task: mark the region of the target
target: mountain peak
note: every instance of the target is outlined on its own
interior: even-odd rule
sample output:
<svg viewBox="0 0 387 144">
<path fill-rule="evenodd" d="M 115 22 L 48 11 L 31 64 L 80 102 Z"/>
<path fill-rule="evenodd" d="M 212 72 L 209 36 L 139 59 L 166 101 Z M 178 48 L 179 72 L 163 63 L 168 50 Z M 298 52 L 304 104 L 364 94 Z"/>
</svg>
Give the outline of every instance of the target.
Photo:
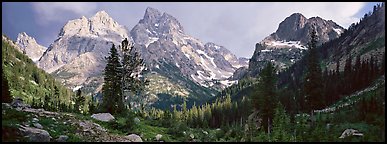
<svg viewBox="0 0 387 144">
<path fill-rule="evenodd" d="M 29 34 L 28 36 L 26 32 L 22 32 L 18 34 L 17 41 L 19 43 L 34 42 L 36 43 L 35 39 L 29 36 Z"/>
<path fill-rule="evenodd" d="M 42 55 L 46 49 L 46 48 L 40 45 L 36 42 L 35 38 L 31 37 L 24 32 L 20 32 L 22 33 L 19 33 L 17 38 L 16 43 L 20 48 L 20 51 L 24 53 L 35 62 L 39 60 L 39 59 Z"/>
<path fill-rule="evenodd" d="M 161 17 L 161 12 L 156 9 L 151 7 L 147 7 L 146 11 L 145 12 L 144 16 L 143 20 L 144 19 L 146 23 L 152 23 L 157 22 L 155 21 Z"/>
<path fill-rule="evenodd" d="M 106 11 L 102 10 L 103 11 L 99 11 L 93 16 L 96 17 L 107 17 L 105 16 L 109 17 L 108 13 Z"/>
</svg>

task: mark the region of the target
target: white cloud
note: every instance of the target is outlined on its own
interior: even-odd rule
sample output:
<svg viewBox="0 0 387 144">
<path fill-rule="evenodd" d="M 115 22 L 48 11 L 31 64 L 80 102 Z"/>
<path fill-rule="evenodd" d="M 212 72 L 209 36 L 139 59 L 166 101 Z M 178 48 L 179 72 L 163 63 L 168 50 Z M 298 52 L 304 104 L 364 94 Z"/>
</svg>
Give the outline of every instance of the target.
<svg viewBox="0 0 387 144">
<path fill-rule="evenodd" d="M 63 21 L 64 17 L 62 16 L 74 15 L 78 15 L 76 16 L 83 15 L 90 15 L 94 13 L 97 7 L 97 3 L 79 2 L 33 2 L 32 5 L 34 10 L 38 16 L 38 20 L 39 24 L 47 25 L 51 22 L 59 21 Z"/>
</svg>

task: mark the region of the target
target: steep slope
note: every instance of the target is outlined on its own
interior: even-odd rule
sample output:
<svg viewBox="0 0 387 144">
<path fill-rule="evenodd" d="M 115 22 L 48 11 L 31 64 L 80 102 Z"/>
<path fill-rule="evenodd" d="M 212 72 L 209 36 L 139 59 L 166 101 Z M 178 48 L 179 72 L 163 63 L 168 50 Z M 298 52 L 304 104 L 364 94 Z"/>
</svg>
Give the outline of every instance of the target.
<svg viewBox="0 0 387 144">
<path fill-rule="evenodd" d="M 25 54 L 31 59 L 35 62 L 37 62 L 46 50 L 47 48 L 38 44 L 35 39 L 29 36 L 24 32 L 20 33 L 19 33 L 16 41 L 16 45 L 18 45 L 20 49 L 17 49 L 24 54 Z"/>
<path fill-rule="evenodd" d="M 299 13 L 294 13 L 281 22 L 276 32 L 267 37 L 260 42 L 256 44 L 255 50 L 253 55 L 249 63 L 249 72 L 250 76 L 256 76 L 260 71 L 266 63 L 268 61 L 272 61 L 280 68 L 277 70 L 281 70 L 290 66 L 300 59 L 303 54 L 303 52 L 307 50 L 306 46 L 309 39 L 309 33 L 314 25 L 316 28 L 318 39 L 318 45 L 334 39 L 339 37 L 344 31 L 344 29 L 331 20 L 325 20 L 319 17 L 313 17 L 308 19 Z"/>
<path fill-rule="evenodd" d="M 10 91 L 12 96 L 22 98 L 24 102 L 31 103 L 33 99 L 43 101 L 43 97 L 47 95 L 50 97 L 50 101 L 57 101 L 58 97 L 62 103 L 70 104 L 70 96 L 74 94 L 68 89 L 55 80 L 52 76 L 37 67 L 33 61 L 26 55 L 19 51 L 21 48 L 5 36 L 3 34 L 2 39 L 2 68 L 6 77 L 8 80 Z M 57 94 L 55 94 L 57 89 Z"/>
</svg>

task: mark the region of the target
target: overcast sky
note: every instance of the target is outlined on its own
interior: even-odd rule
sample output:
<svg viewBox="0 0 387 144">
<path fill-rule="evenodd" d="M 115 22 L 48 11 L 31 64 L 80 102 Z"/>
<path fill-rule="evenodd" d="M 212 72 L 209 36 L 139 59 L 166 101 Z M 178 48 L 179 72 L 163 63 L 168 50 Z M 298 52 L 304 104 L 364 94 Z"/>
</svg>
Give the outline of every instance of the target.
<svg viewBox="0 0 387 144">
<path fill-rule="evenodd" d="M 280 22 L 293 13 L 301 13 L 307 18 L 318 16 L 324 19 L 334 21 L 346 29 L 352 23 L 358 21 L 366 12 L 371 11 L 375 3 L 352 2 L 352 3 L 345 2 L 341 3 L 331 2 L 324 3 L 310 2 L 287 3 L 283 2 L 274 3 L 270 2 L 227 2 L 218 3 L 212 2 L 191 3 L 185 2 L 128 2 L 124 3 L 114 2 L 109 3 L 105 2 L 92 3 L 86 2 L 79 3 L 61 2 L 19 2 L 15 3 L 9 2 L 2 2 L 2 32 L 15 41 L 18 33 L 25 32 L 36 39 L 39 44 L 48 47 L 57 37 L 60 30 L 67 21 L 85 16 L 89 18 L 99 11 L 104 10 L 114 19 L 120 24 L 125 26 L 130 30 L 134 27 L 143 16 L 146 8 L 151 7 L 158 9 L 159 11 L 168 13 L 176 18 L 181 24 L 187 34 L 199 39 L 203 42 L 212 42 L 224 46 L 239 57 L 245 57 L 250 58 L 254 51 L 255 43 L 259 42 L 267 36 L 276 31 Z"/>
</svg>

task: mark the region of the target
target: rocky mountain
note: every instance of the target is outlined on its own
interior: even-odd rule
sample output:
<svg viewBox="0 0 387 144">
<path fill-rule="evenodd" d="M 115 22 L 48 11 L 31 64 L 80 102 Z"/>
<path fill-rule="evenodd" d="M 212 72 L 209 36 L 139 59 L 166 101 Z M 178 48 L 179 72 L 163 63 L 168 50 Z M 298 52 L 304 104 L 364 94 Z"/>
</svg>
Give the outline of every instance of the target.
<svg viewBox="0 0 387 144">
<path fill-rule="evenodd" d="M 204 43 L 197 39 L 185 33 L 183 28 L 176 18 L 166 13 L 162 13 L 155 9 L 148 7 L 143 18 L 139 22 L 130 32 L 134 42 L 141 47 L 141 52 L 144 58 L 147 58 L 146 63 L 152 70 L 159 69 L 162 62 L 177 67 L 182 75 L 198 83 L 203 86 L 209 87 L 214 84 L 210 81 L 226 79 L 231 76 L 234 71 L 238 68 L 247 65 L 244 61 L 239 59 L 227 49 L 222 46 L 210 42 L 208 43 Z"/>
<path fill-rule="evenodd" d="M 252 57 L 249 62 L 249 76 L 256 76 L 266 63 L 268 61 L 272 61 L 279 67 L 278 71 L 288 67 L 298 61 L 302 56 L 303 51 L 307 50 L 306 46 L 309 39 L 309 33 L 314 26 L 316 28 L 318 39 L 318 45 L 329 41 L 337 38 L 346 30 L 331 20 L 325 20 L 319 17 L 312 17 L 308 19 L 300 13 L 294 13 L 288 17 L 280 23 L 278 29 L 273 33 L 264 39 L 260 42 L 256 44 L 254 53 Z"/>
<path fill-rule="evenodd" d="M 16 43 L 19 47 L 16 47 L 21 49 L 17 49 L 24 54 L 25 54 L 35 62 L 37 62 L 46 50 L 47 48 L 43 46 L 38 44 L 34 38 L 29 36 L 24 32 L 20 33 L 19 33 L 17 38 Z"/>
<path fill-rule="evenodd" d="M 37 63 L 39 67 L 50 73 L 58 79 L 65 85 L 74 90 L 81 88 L 86 94 L 93 94 L 97 93 L 101 90 L 103 82 L 103 70 L 106 65 L 105 59 L 112 44 L 119 45 L 124 38 L 129 38 L 135 45 L 135 49 L 139 51 L 149 71 L 144 76 L 150 80 L 155 79 L 159 81 L 151 83 L 146 89 L 145 100 L 155 102 L 158 98 L 159 94 L 166 94 L 170 96 L 180 96 L 188 98 L 194 98 L 190 100 L 204 100 L 214 95 L 216 91 L 211 87 L 223 88 L 236 82 L 227 80 L 237 68 L 247 66 L 246 59 L 238 58 L 228 50 L 222 46 L 210 42 L 204 43 L 197 39 L 185 33 L 183 28 L 176 18 L 166 13 L 162 13 L 153 8 L 147 8 L 144 16 L 134 28 L 129 32 L 126 27 L 119 24 L 104 11 L 98 12 L 90 18 L 83 17 L 67 22 L 60 31 L 58 37 L 48 48 L 41 58 Z M 161 84 L 166 87 L 160 87 Z"/>
</svg>

